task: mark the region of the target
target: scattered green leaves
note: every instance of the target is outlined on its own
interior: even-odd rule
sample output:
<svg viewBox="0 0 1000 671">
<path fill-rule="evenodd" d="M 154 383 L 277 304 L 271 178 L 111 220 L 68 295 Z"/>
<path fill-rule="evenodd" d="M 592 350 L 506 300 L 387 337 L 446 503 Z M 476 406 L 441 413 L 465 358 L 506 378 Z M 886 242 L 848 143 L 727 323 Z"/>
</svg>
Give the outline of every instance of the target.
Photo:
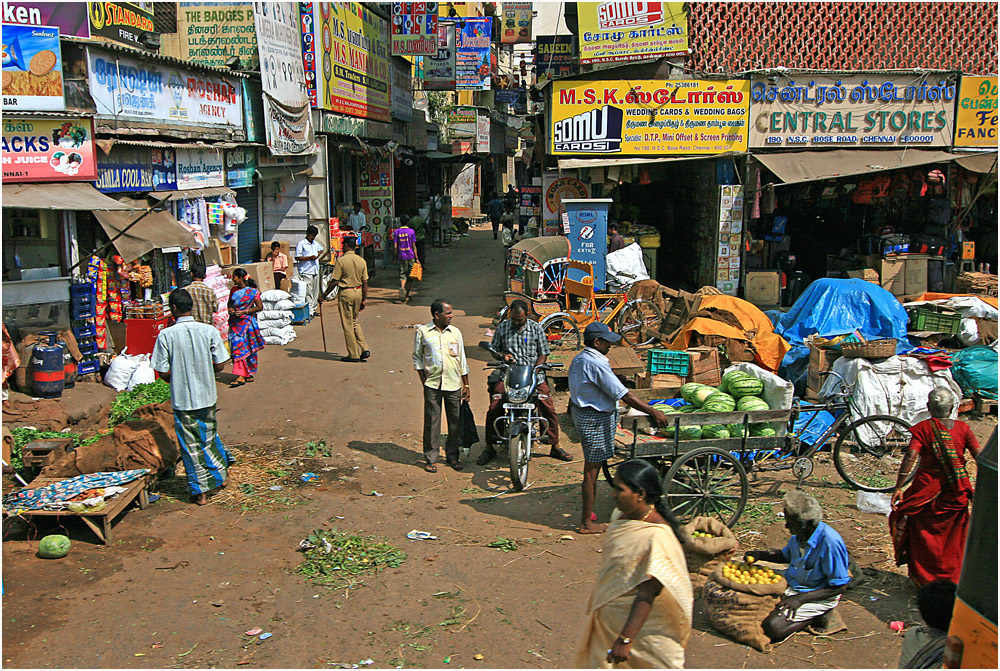
<svg viewBox="0 0 1000 671">
<path fill-rule="evenodd" d="M 308 442 L 305 447 L 305 456 L 309 458 L 321 457 L 330 457 L 332 453 L 330 448 L 327 446 L 326 441 L 321 439 L 322 440 Z"/>
<path fill-rule="evenodd" d="M 393 546 L 385 539 L 374 537 L 365 538 L 335 529 L 329 530 L 317 529 L 306 538 L 314 547 L 305 551 L 305 557 L 296 570 L 314 583 L 328 585 L 338 589 L 362 584 L 364 575 L 377 574 L 387 568 L 397 568 L 406 560 L 407 554 Z"/>
<path fill-rule="evenodd" d="M 150 404 L 155 404 L 170 401 L 170 386 L 162 380 L 157 380 L 152 383 L 137 385 L 133 390 L 120 392 L 112 403 L 108 419 L 108 426 L 112 428 L 128 420 L 139 407 Z"/>
<path fill-rule="evenodd" d="M 28 427 L 19 427 L 11 429 L 11 433 L 13 440 L 13 444 L 11 452 L 11 465 L 17 472 L 24 468 L 21 449 L 26 445 L 37 440 L 66 439 L 72 439 L 74 446 L 80 446 L 80 434 L 49 431 L 42 431 Z"/>
<path fill-rule="evenodd" d="M 465 621 L 465 615 L 466 609 L 459 607 L 453 607 L 452 606 L 450 616 L 438 623 L 438 627 L 449 627 L 461 624 Z"/>
<path fill-rule="evenodd" d="M 498 537 L 496 540 L 488 544 L 487 547 L 498 549 L 507 552 L 515 551 L 518 549 L 518 545 L 515 540 L 502 537 Z"/>
</svg>

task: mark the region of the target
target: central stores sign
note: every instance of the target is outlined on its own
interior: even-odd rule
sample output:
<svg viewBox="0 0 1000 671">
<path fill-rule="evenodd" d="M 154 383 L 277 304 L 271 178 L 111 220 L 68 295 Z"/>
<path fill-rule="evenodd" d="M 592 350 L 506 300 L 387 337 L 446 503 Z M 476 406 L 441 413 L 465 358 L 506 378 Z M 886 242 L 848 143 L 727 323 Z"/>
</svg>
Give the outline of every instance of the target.
<svg viewBox="0 0 1000 671">
<path fill-rule="evenodd" d="M 809 76 L 775 83 L 763 77 L 753 78 L 751 90 L 752 122 L 750 146 L 756 148 L 874 147 L 885 146 L 946 146 L 951 145 L 956 91 L 955 77 L 940 76 L 859 75 L 840 77 Z"/>
<path fill-rule="evenodd" d="M 667 81 L 647 80 L 643 81 L 573 81 L 555 82 L 552 90 L 550 147 L 553 154 L 711 154 L 729 151 L 746 151 L 748 141 L 749 99 L 750 82 L 746 80 L 679 80 Z"/>
</svg>

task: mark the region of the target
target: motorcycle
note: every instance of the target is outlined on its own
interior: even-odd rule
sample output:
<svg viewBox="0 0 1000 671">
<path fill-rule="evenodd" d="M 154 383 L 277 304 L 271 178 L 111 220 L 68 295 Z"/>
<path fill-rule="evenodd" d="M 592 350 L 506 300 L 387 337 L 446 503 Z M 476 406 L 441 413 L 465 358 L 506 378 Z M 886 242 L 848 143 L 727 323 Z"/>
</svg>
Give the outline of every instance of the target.
<svg viewBox="0 0 1000 671">
<path fill-rule="evenodd" d="M 536 366 L 504 363 L 487 363 L 488 368 L 496 369 L 502 377 L 505 388 L 503 407 L 505 414 L 495 420 L 494 426 L 497 434 L 506 440 L 509 451 L 509 466 L 514 491 L 522 491 L 527 485 L 528 470 L 534 443 L 548 431 L 548 421 L 536 414 L 535 402 L 538 396 L 537 388 L 544 379 L 546 371 L 564 368 L 562 364 L 544 364 Z M 490 342 L 484 341 L 478 345 L 497 359 L 503 359 L 503 354 L 491 347 Z"/>
</svg>

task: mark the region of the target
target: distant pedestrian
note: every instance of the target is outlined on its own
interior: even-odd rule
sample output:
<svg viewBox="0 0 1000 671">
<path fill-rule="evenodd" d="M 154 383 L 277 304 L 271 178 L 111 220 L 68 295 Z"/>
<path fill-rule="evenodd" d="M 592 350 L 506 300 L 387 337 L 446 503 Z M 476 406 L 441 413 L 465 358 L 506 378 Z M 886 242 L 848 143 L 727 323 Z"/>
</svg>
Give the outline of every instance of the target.
<svg viewBox="0 0 1000 671">
<path fill-rule="evenodd" d="M 395 249 L 400 281 L 399 298 L 400 302 L 404 302 L 409 299 L 411 284 L 410 274 L 413 269 L 416 257 L 416 238 L 414 230 L 407 225 L 403 225 L 393 231 L 393 242 Z"/>
<path fill-rule="evenodd" d="M 203 283 L 206 276 L 206 268 L 202 265 L 192 265 L 191 270 L 193 281 L 186 288 L 193 301 L 192 317 L 197 322 L 213 326 L 213 317 L 219 306 L 219 302 L 214 290 Z"/>
<path fill-rule="evenodd" d="M 415 232 L 416 248 L 416 256 L 417 260 L 426 270 L 427 266 L 426 249 L 427 228 L 425 219 L 419 215 L 418 211 L 413 210 L 407 224 Z"/>
<path fill-rule="evenodd" d="M 362 209 L 362 204 L 356 201 L 354 204 L 354 210 L 348 219 L 348 224 L 352 230 L 359 233 L 368 230 L 368 226 L 366 216 Z"/>
<path fill-rule="evenodd" d="M 229 300 L 230 322 L 229 338 L 230 348 L 233 359 L 233 371 L 237 378 L 230 386 L 236 387 L 253 382 L 257 371 L 257 353 L 265 347 L 255 315 L 263 309 L 261 296 L 254 281 L 243 268 L 237 268 L 233 273 L 234 289 Z"/>
<path fill-rule="evenodd" d="M 624 238 L 618 230 L 617 224 L 611 223 L 609 226 L 610 244 L 609 242 L 608 254 L 624 248 L 626 246 Z"/>
<path fill-rule="evenodd" d="M 460 457 L 461 425 L 461 403 L 470 399 L 470 393 L 467 363 L 463 338 L 459 329 L 451 324 L 453 313 L 453 306 L 444 299 L 436 299 L 431 306 L 432 321 L 418 328 L 415 335 L 413 361 L 423 389 L 424 407 L 423 447 L 426 472 L 436 473 L 440 450 L 440 430 L 442 405 L 447 418 L 448 434 L 445 449 L 446 462 L 455 470 L 462 470 L 463 466 Z"/>
<path fill-rule="evenodd" d="M 277 241 L 273 241 L 271 247 L 271 252 L 268 258 L 272 263 L 272 269 L 274 277 L 274 284 L 276 289 L 281 289 L 282 282 L 286 279 L 289 265 L 287 256 L 281 250 L 281 243 Z"/>
<path fill-rule="evenodd" d="M 503 200 L 497 196 L 488 203 L 487 208 L 487 212 L 491 222 L 494 239 L 497 239 L 499 233 L 501 220 L 504 210 Z"/>
<path fill-rule="evenodd" d="M 318 234 L 317 227 L 310 225 L 307 229 L 305 238 L 297 244 L 295 252 L 297 271 L 298 275 L 307 284 L 307 302 L 310 307 L 310 312 L 313 313 L 317 310 L 320 291 L 320 269 L 319 258 L 325 254 L 323 244 L 315 240 Z"/>
<path fill-rule="evenodd" d="M 218 330 L 211 326 L 196 322 L 191 315 L 193 301 L 187 289 L 175 289 L 170 295 L 168 300 L 171 313 L 176 323 L 160 332 L 156 340 L 150 364 L 170 386 L 175 429 L 186 473 L 188 487 L 195 504 L 204 505 L 208 502 L 208 492 L 225 485 L 228 467 L 234 462 L 218 437 L 216 414 L 217 395 L 215 373 L 221 372 L 229 356 Z"/>
<path fill-rule="evenodd" d="M 353 237 L 343 237 L 344 253 L 337 261 L 331 278 L 340 288 L 338 295 L 338 306 L 348 355 L 340 360 L 353 363 L 363 362 L 371 356 L 359 321 L 360 312 L 364 310 L 367 298 L 369 277 L 367 265 L 362 257 L 356 253 L 358 241 Z"/>
</svg>

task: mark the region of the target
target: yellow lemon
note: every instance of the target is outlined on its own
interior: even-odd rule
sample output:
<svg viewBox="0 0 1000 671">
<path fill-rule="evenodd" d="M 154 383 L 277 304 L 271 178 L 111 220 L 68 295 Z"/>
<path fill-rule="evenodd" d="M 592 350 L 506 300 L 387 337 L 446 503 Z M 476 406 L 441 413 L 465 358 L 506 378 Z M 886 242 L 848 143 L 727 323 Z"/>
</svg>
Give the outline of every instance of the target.
<svg viewBox="0 0 1000 671">
<path fill-rule="evenodd" d="M 755 562 L 755 557 L 752 555 L 751 555 L 746 558 L 747 563 L 751 564 Z"/>
</svg>

